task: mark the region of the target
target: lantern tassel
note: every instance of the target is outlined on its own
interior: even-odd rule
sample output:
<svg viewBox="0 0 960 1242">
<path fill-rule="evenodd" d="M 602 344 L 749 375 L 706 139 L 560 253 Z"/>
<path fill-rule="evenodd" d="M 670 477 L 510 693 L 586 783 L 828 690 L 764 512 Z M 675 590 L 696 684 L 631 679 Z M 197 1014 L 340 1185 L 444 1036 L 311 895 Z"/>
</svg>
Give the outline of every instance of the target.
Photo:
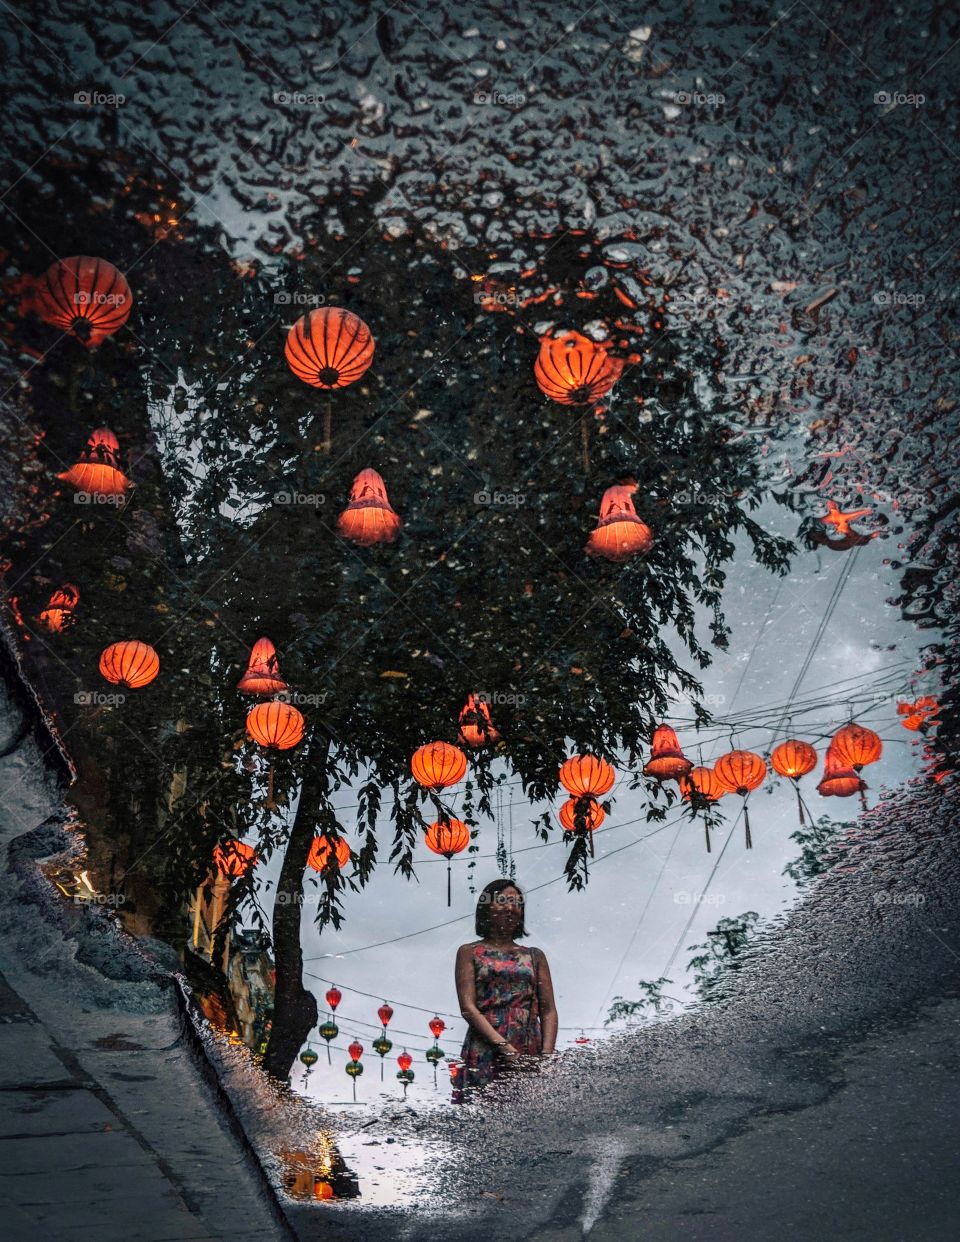
<svg viewBox="0 0 960 1242">
<path fill-rule="evenodd" d="M 585 476 L 590 474 L 589 443 L 589 426 L 587 420 L 587 413 L 585 410 L 581 418 L 582 461 Z"/>
<path fill-rule="evenodd" d="M 332 448 L 332 397 L 328 396 L 324 414 L 323 443 L 323 450 L 326 455 L 330 455 Z"/>
<path fill-rule="evenodd" d="M 744 806 L 745 834 L 746 848 L 748 849 L 752 848 L 752 843 L 748 809 L 745 801 Z"/>
<path fill-rule="evenodd" d="M 865 785 L 861 782 L 860 792 L 860 799 L 862 810 L 866 811 L 869 809 L 865 795 Z"/>
<path fill-rule="evenodd" d="M 353 1101 L 356 1102 L 356 1076 L 351 1076 L 352 1083 L 353 1089 Z"/>
<path fill-rule="evenodd" d="M 709 832 L 709 823 L 705 818 L 704 822 L 706 846 L 707 853 L 712 853 L 712 850 Z"/>
<path fill-rule="evenodd" d="M 328 1039 L 326 1042 L 328 1054 L 328 1065 L 332 1065 L 332 1061 L 330 1049 L 330 1043 Z"/>
<path fill-rule="evenodd" d="M 381 1056 L 381 1082 L 385 1081 L 384 1080 L 384 1068 L 383 1059 Z"/>
<path fill-rule="evenodd" d="M 448 857 L 448 909 L 451 905 L 451 862 Z"/>
<path fill-rule="evenodd" d="M 795 781 L 795 786 L 798 802 L 799 820 L 800 826 L 805 826 L 804 810 L 802 798 L 800 793 L 799 784 Z"/>
</svg>

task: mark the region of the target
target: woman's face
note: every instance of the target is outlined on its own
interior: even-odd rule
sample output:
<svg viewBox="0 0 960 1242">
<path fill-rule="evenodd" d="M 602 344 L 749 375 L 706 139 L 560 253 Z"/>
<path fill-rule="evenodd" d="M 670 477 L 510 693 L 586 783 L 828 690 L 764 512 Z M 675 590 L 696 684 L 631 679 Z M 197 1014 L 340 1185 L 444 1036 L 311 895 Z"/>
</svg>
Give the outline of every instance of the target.
<svg viewBox="0 0 960 1242">
<path fill-rule="evenodd" d="M 511 885 L 492 894 L 490 898 L 490 926 L 495 935 L 511 936 L 521 924 L 522 898 L 519 890 Z"/>
</svg>

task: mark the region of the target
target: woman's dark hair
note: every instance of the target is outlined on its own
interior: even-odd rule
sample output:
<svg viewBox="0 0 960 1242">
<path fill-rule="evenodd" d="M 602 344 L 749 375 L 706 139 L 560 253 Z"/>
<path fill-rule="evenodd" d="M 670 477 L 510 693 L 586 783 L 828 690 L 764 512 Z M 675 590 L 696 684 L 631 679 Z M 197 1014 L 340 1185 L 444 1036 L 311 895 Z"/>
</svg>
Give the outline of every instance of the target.
<svg viewBox="0 0 960 1242">
<path fill-rule="evenodd" d="M 525 897 L 519 885 L 512 879 L 502 877 L 487 884 L 479 896 L 476 910 L 475 925 L 476 935 L 481 938 L 486 938 L 491 931 L 490 912 L 495 895 L 505 889 L 510 888 L 516 889 L 520 896 L 520 923 L 514 935 L 523 937 L 529 934 L 525 924 Z"/>
</svg>

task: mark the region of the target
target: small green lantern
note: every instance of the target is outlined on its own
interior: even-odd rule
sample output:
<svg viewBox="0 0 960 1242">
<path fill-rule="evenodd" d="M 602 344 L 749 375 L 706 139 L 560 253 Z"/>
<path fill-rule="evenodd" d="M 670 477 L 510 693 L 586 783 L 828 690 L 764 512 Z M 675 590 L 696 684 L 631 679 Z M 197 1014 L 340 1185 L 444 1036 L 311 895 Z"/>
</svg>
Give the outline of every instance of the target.
<svg viewBox="0 0 960 1242">
<path fill-rule="evenodd" d="M 327 1020 L 318 1028 L 320 1036 L 326 1041 L 328 1054 L 328 1064 L 332 1064 L 330 1052 L 330 1041 L 336 1038 L 340 1030 L 332 1018 Z"/>
<path fill-rule="evenodd" d="M 308 1044 L 307 1048 L 301 1053 L 299 1059 L 309 1073 L 318 1060 L 318 1053 Z"/>
<path fill-rule="evenodd" d="M 443 1057 L 442 1049 L 438 1045 L 434 1045 L 426 1050 L 425 1057 L 435 1068 L 437 1064 Z"/>
<path fill-rule="evenodd" d="M 356 1077 L 362 1074 L 364 1068 L 361 1062 L 356 1060 L 351 1060 L 346 1065 L 345 1069 L 348 1075 L 352 1077 Z"/>
<path fill-rule="evenodd" d="M 392 1042 L 384 1034 L 373 1041 L 372 1046 L 374 1050 L 378 1053 L 381 1059 L 381 1081 L 383 1081 L 384 1074 L 383 1059 L 387 1053 L 389 1053 L 393 1046 Z"/>
<path fill-rule="evenodd" d="M 397 1074 L 397 1079 L 401 1081 L 406 1085 L 414 1081 L 415 1075 L 413 1070 L 400 1070 Z"/>
</svg>

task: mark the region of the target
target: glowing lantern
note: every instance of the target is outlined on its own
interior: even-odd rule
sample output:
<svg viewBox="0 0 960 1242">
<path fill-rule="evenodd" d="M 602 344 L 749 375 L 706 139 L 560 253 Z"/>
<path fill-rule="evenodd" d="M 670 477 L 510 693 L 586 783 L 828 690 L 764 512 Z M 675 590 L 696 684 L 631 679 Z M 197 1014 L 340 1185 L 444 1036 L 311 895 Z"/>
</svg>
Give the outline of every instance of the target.
<svg viewBox="0 0 960 1242">
<path fill-rule="evenodd" d="M 847 797 L 859 792 L 863 795 L 866 785 L 851 765 L 831 744 L 826 753 L 824 767 L 824 774 L 817 788 L 821 796 L 830 796 Z"/>
<path fill-rule="evenodd" d="M 383 479 L 377 471 L 367 468 L 358 473 L 352 484 L 349 502 L 337 520 L 337 532 L 357 545 L 366 546 L 395 540 L 402 522 L 390 504 Z"/>
<path fill-rule="evenodd" d="M 364 1070 L 362 1063 L 357 1058 L 353 1058 L 345 1065 L 345 1072 L 350 1076 L 353 1081 L 353 1096 L 355 1102 L 356 1100 L 356 1078 L 362 1074 Z M 362 1053 L 362 1046 L 353 1044 L 349 1047 L 360 1047 Z"/>
<path fill-rule="evenodd" d="M 401 1071 L 405 1073 L 409 1071 L 412 1064 L 412 1056 L 407 1052 L 405 1051 L 397 1057 L 397 1062 L 400 1067 Z"/>
<path fill-rule="evenodd" d="M 331 844 L 329 838 L 325 835 L 320 835 L 313 840 L 307 859 L 307 863 L 314 871 L 321 872 L 331 855 Z M 350 860 L 350 848 L 346 840 L 339 838 L 336 843 L 334 856 L 336 868 L 342 870 Z"/>
<path fill-rule="evenodd" d="M 562 826 L 566 832 L 575 832 L 579 826 L 591 832 L 600 826 L 605 819 L 606 813 L 594 797 L 590 796 L 583 797 L 572 797 L 563 804 L 558 814 Z"/>
<path fill-rule="evenodd" d="M 838 757 L 859 773 L 865 765 L 875 762 L 880 759 L 882 752 L 882 741 L 874 731 L 851 721 L 837 732 L 831 741 L 830 748 L 835 750 Z"/>
<path fill-rule="evenodd" d="M 299 1058 L 299 1059 L 306 1068 L 307 1073 L 309 1073 L 318 1060 L 318 1055 L 309 1044 Z"/>
<path fill-rule="evenodd" d="M 428 1023 L 430 1030 L 434 1037 L 435 1041 L 439 1039 L 440 1034 L 446 1029 L 444 1021 L 438 1016 L 434 1016 Z"/>
<path fill-rule="evenodd" d="M 351 311 L 336 306 L 313 310 L 298 319 L 289 330 L 285 345 L 285 358 L 296 377 L 315 387 L 330 390 L 346 387 L 361 377 L 371 364 L 375 347 L 374 339 L 366 323 Z"/>
<path fill-rule="evenodd" d="M 332 1012 L 336 1010 L 342 998 L 342 993 L 336 986 L 332 986 L 327 992 L 325 998 Z"/>
<path fill-rule="evenodd" d="M 806 742 L 795 739 L 789 739 L 776 747 L 771 755 L 771 765 L 778 774 L 793 781 L 798 801 L 799 820 L 801 825 L 805 824 L 803 803 L 799 787 L 799 779 L 813 771 L 817 763 L 817 755 L 813 746 Z"/>
<path fill-rule="evenodd" d="M 288 686 L 280 675 L 277 653 L 274 645 L 268 637 L 262 637 L 253 645 L 246 670 L 237 687 L 241 692 L 256 695 L 271 695 L 287 690 Z"/>
<path fill-rule="evenodd" d="M 364 1049 L 362 1044 L 355 1040 L 348 1047 L 348 1051 L 352 1060 L 359 1061 L 362 1056 Z"/>
<path fill-rule="evenodd" d="M 256 854 L 254 848 L 248 844 L 235 839 L 231 839 L 214 847 L 213 854 L 213 861 L 219 873 L 224 876 L 235 878 L 244 875 L 252 864 L 256 863 Z"/>
<path fill-rule="evenodd" d="M 820 521 L 834 528 L 839 536 L 857 536 L 858 532 L 851 530 L 851 523 L 862 517 L 869 515 L 871 510 L 866 508 L 850 511 L 841 511 L 835 501 L 827 500 L 828 514 L 820 517 Z"/>
<path fill-rule="evenodd" d="M 462 820 L 444 817 L 430 825 L 425 834 L 425 843 L 432 852 L 445 856 L 448 862 L 448 908 L 451 903 L 451 860 L 454 855 L 463 851 L 469 845 L 470 833 L 468 826 Z"/>
<path fill-rule="evenodd" d="M 767 768 L 763 759 L 752 751 L 732 750 L 719 758 L 714 767 L 715 774 L 727 791 L 736 793 L 745 799 L 744 810 L 746 848 L 752 848 L 752 843 L 748 811 L 746 800 L 750 792 L 762 783 L 767 773 Z"/>
<path fill-rule="evenodd" d="M 679 780 L 690 772 L 693 766 L 692 762 L 683 755 L 675 730 L 661 723 L 655 730 L 652 741 L 651 759 L 644 768 L 644 774 L 661 781 L 671 779 Z"/>
<path fill-rule="evenodd" d="M 570 405 L 587 405 L 596 401 L 611 389 L 623 370 L 623 361 L 610 357 L 606 348 L 575 331 L 571 331 L 554 337 L 543 337 L 534 369 L 535 379 L 542 392 L 552 400 Z"/>
<path fill-rule="evenodd" d="M 327 1046 L 328 1056 L 328 1064 L 332 1064 L 330 1049 L 330 1042 L 338 1036 L 339 1032 L 339 1028 L 332 1019 L 328 1019 L 318 1028 L 318 1032 L 325 1041 Z"/>
<path fill-rule="evenodd" d="M 638 516 L 631 498 L 638 488 L 635 483 L 615 485 L 607 489 L 602 497 L 598 525 L 590 535 L 584 549 L 587 555 L 604 558 L 615 563 L 623 563 L 635 555 L 648 551 L 653 544 L 652 531 Z"/>
<path fill-rule="evenodd" d="M 411 769 L 414 779 L 421 785 L 434 791 L 457 784 L 464 776 L 467 766 L 466 756 L 457 748 L 441 740 L 423 745 L 415 751 L 411 759 Z"/>
<path fill-rule="evenodd" d="M 459 715 L 460 740 L 466 744 L 475 747 L 497 742 L 500 738 L 499 732 L 494 728 L 489 707 L 485 700 L 472 693 L 468 693 L 466 704 Z"/>
<path fill-rule="evenodd" d="M 117 267 L 105 260 L 86 256 L 74 256 L 54 262 L 29 288 L 24 298 L 24 309 L 33 309 L 43 321 L 71 334 L 88 348 L 97 346 L 126 322 L 132 308 L 132 294 L 127 280 Z"/>
<path fill-rule="evenodd" d="M 692 790 L 709 803 L 715 803 L 729 791 L 713 769 L 705 766 L 698 766 L 692 768 L 688 774 L 679 781 L 682 797 L 686 800 L 691 800 Z"/>
<path fill-rule="evenodd" d="M 386 1029 L 393 1015 L 394 1011 L 392 1007 L 385 1001 L 377 1011 L 382 1025 Z"/>
<path fill-rule="evenodd" d="M 559 770 L 559 780 L 568 793 L 575 797 L 581 797 L 589 795 L 600 796 L 610 791 L 616 781 L 613 766 L 606 761 L 591 754 L 574 755 L 566 760 Z"/>
<path fill-rule="evenodd" d="M 316 1180 L 314 1184 L 314 1198 L 323 1201 L 333 1199 L 335 1195 L 334 1189 L 330 1183 L 322 1180 Z"/>
<path fill-rule="evenodd" d="M 267 749 L 286 750 L 295 746 L 302 740 L 304 731 L 304 718 L 301 712 L 291 705 L 275 701 L 255 705 L 248 714 L 246 720 L 246 730 L 251 739 Z"/>
<path fill-rule="evenodd" d="M 133 640 L 114 643 L 105 648 L 100 657 L 99 664 L 99 671 L 108 682 L 132 688 L 141 688 L 154 680 L 159 673 L 159 657 L 154 648 L 145 643 Z"/>
<path fill-rule="evenodd" d="M 92 433 L 80 458 L 69 470 L 59 473 L 57 477 L 73 486 L 80 494 L 123 497 L 133 484 L 119 467 L 119 441 L 109 428 L 101 427 Z"/>
<path fill-rule="evenodd" d="M 79 602 L 79 589 L 72 584 L 68 583 L 53 592 L 47 605 L 39 614 L 39 621 L 47 629 L 52 632 L 62 632 L 75 622 L 74 610 Z"/>
</svg>

